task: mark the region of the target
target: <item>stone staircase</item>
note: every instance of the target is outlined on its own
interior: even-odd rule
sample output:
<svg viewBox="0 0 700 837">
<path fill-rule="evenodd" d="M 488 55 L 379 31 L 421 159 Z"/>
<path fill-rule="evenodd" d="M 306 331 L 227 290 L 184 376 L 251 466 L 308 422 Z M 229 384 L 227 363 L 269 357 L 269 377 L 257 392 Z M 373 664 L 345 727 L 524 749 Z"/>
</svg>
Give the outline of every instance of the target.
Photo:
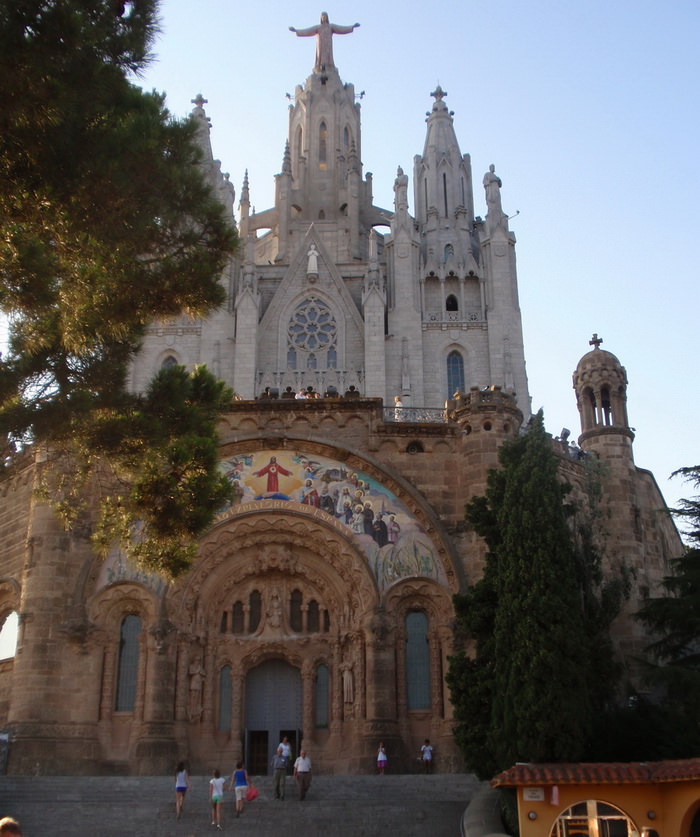
<svg viewBox="0 0 700 837">
<path fill-rule="evenodd" d="M 461 819 L 468 802 L 483 785 L 471 774 L 393 775 L 378 776 L 315 776 L 306 800 L 300 803 L 293 780 L 288 777 L 286 801 L 274 800 L 270 776 L 252 779 L 260 792 L 259 799 L 247 804 L 241 819 L 235 819 L 233 794 L 227 792 L 223 813 L 223 833 L 261 837 L 331 837 L 347 835 L 351 837 L 459 837 Z M 193 776 L 181 820 L 174 819 L 174 780 L 170 777 L 34 777 L 0 776 L 0 816 L 12 815 L 20 821 L 25 837 L 188 837 L 219 833 L 210 824 L 208 801 L 208 776 Z"/>
</svg>

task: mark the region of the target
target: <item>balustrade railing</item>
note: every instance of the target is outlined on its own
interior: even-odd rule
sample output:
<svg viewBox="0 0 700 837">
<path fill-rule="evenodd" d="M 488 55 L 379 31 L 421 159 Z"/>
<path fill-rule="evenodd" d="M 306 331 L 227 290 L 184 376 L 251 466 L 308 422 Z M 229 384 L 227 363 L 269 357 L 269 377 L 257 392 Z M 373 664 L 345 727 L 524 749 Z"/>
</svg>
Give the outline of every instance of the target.
<svg viewBox="0 0 700 837">
<path fill-rule="evenodd" d="M 398 423 L 398 422 L 417 423 L 446 423 L 448 419 L 446 408 L 412 407 L 388 407 L 383 409 L 383 417 L 385 422 Z"/>
<path fill-rule="evenodd" d="M 478 310 L 457 311 L 433 310 L 425 312 L 424 317 L 424 322 L 437 324 L 448 323 L 461 323 L 478 322 L 482 321 L 482 313 Z"/>
</svg>

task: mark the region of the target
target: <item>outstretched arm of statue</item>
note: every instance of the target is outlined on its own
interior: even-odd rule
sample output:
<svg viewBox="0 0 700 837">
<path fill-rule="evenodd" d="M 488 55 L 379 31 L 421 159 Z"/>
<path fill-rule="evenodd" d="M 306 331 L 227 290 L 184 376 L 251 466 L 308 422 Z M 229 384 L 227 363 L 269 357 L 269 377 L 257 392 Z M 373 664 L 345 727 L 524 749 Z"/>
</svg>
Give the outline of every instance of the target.
<svg viewBox="0 0 700 837">
<path fill-rule="evenodd" d="M 289 30 L 295 33 L 297 36 L 302 37 L 315 36 L 318 32 L 318 26 L 313 26 L 306 29 L 297 29 L 291 26 L 290 25 Z"/>
<path fill-rule="evenodd" d="M 331 24 L 331 29 L 334 34 L 348 34 L 353 32 L 355 28 L 359 27 L 360 23 L 356 23 L 351 26 L 344 26 L 336 24 Z"/>
</svg>

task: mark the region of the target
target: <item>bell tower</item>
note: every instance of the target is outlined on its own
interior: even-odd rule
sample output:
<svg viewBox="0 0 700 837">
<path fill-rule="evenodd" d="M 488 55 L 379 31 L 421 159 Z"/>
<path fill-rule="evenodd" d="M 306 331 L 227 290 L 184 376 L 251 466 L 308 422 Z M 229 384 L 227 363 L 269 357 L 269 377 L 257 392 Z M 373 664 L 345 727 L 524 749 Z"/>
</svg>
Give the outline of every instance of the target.
<svg viewBox="0 0 700 837">
<path fill-rule="evenodd" d="M 578 442 L 584 450 L 595 451 L 607 459 L 615 448 L 614 459 L 625 453 L 632 462 L 632 442 L 635 435 L 629 426 L 626 403 L 627 397 L 627 372 L 614 354 L 600 348 L 603 339 L 594 334 L 589 342 L 594 348 L 580 360 L 573 377 L 573 381 L 581 423 L 581 435 Z"/>
</svg>

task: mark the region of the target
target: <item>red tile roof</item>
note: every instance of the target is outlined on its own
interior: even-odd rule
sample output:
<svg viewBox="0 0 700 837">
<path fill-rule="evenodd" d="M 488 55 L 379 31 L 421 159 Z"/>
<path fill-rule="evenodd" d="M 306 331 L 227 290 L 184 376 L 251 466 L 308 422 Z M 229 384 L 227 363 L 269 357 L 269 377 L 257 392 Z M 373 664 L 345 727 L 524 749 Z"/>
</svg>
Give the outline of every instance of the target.
<svg viewBox="0 0 700 837">
<path fill-rule="evenodd" d="M 633 784 L 700 780 L 700 758 L 662 761 L 655 762 L 609 763 L 537 764 L 519 763 L 497 775 L 490 783 L 495 787 L 516 787 L 526 785 L 587 784 Z"/>
</svg>

